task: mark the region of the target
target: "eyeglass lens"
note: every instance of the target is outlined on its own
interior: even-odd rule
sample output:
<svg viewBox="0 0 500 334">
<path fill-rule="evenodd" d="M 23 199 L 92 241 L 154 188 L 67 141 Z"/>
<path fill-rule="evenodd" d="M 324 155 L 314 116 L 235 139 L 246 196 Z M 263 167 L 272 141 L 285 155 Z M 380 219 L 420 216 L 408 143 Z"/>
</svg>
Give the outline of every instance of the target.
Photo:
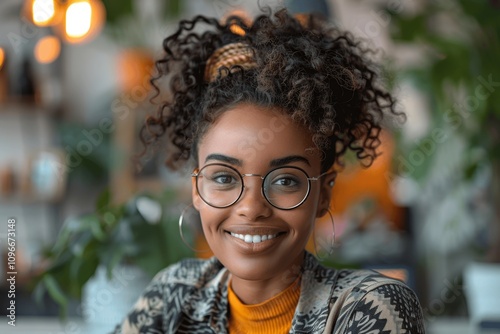
<svg viewBox="0 0 500 334">
<path fill-rule="evenodd" d="M 220 208 L 227 207 L 235 203 L 241 197 L 243 190 L 243 180 L 241 174 L 236 170 L 228 166 L 216 164 L 210 164 L 202 168 L 197 175 L 197 188 L 200 195 L 207 204 Z M 301 204 L 305 199 L 309 192 L 309 182 L 307 174 L 301 169 L 293 167 L 283 167 L 270 171 L 264 178 L 262 188 L 265 197 L 271 205 L 283 209 L 291 209 Z"/>
</svg>

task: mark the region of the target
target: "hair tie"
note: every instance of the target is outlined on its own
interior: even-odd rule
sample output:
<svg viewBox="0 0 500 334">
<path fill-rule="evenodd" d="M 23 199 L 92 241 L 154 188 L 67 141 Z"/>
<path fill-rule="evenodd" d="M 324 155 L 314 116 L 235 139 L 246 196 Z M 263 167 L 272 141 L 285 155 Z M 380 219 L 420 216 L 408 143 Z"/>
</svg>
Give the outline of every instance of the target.
<svg viewBox="0 0 500 334">
<path fill-rule="evenodd" d="M 253 55 L 253 51 L 248 44 L 241 42 L 237 42 L 228 44 L 216 50 L 207 61 L 205 69 L 204 78 L 206 82 L 212 82 L 217 78 L 221 67 L 226 67 L 229 69 L 234 66 L 240 66 L 245 70 L 253 68 L 257 66 Z"/>
</svg>

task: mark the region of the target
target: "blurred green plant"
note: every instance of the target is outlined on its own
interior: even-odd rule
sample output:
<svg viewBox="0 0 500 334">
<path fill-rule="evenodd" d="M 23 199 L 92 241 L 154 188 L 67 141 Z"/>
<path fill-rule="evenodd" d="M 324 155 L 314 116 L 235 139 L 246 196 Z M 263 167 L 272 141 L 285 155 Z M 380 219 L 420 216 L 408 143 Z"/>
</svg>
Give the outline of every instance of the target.
<svg viewBox="0 0 500 334">
<path fill-rule="evenodd" d="M 142 18 L 138 14 L 138 7 L 140 0 L 102 0 L 106 10 L 106 30 L 109 35 L 122 46 L 133 47 L 141 47 L 146 48 L 151 47 L 148 43 L 149 39 L 155 36 L 158 30 L 163 31 L 162 25 L 170 19 L 178 19 L 182 10 L 182 0 L 156 0 L 161 10 L 154 13 L 154 17 Z M 155 46 L 158 41 L 154 40 Z"/>
<path fill-rule="evenodd" d="M 436 163 L 435 155 L 443 152 L 424 148 L 431 143 L 437 146 L 441 142 L 458 137 L 465 145 L 464 160 L 455 178 L 463 183 L 472 180 L 484 166 L 490 166 L 492 173 L 492 203 L 500 203 L 500 76 L 498 64 L 500 57 L 500 2 L 492 0 L 488 1 L 462 0 L 422 1 L 411 14 L 403 10 L 396 11 L 388 7 L 384 9 L 390 16 L 390 31 L 393 39 L 397 44 L 417 46 L 419 51 L 424 53 L 421 61 L 396 75 L 411 80 L 429 101 L 431 110 L 431 128 L 426 137 L 415 143 L 406 143 L 401 149 L 401 153 L 408 161 L 412 152 L 425 152 L 425 160 L 406 174 L 420 182 L 426 179 Z M 492 238 L 490 253 L 488 258 L 493 261 L 500 262 L 500 208 L 494 208 L 497 210 L 492 233 L 497 235 Z M 441 130 L 436 141 L 436 129 Z"/>
<path fill-rule="evenodd" d="M 168 212 L 168 207 L 174 200 L 177 194 L 172 190 L 168 190 L 159 196 L 144 194 L 137 195 L 126 203 L 117 206 L 111 203 L 110 191 L 106 189 L 98 198 L 95 212 L 65 221 L 54 246 L 44 252 L 45 259 L 49 264 L 43 272 L 33 281 L 35 299 L 39 302 L 46 293 L 59 304 L 62 318 L 66 317 L 68 304 L 71 299 L 81 300 L 82 290 L 89 279 L 94 276 L 99 266 L 105 266 L 109 280 L 113 277 L 113 269 L 120 264 L 136 265 L 151 277 L 163 268 L 183 258 L 193 256 L 193 252 L 181 241 L 178 230 L 177 217 Z"/>
<path fill-rule="evenodd" d="M 416 15 L 410 15 L 388 11 L 392 18 L 390 27 L 392 37 L 397 43 L 419 45 L 425 52 L 425 61 L 406 70 L 402 75 L 411 78 L 421 91 L 425 92 L 430 101 L 432 109 L 436 111 L 431 114 L 434 127 L 446 128 L 450 126 L 458 135 L 466 137 L 470 151 L 477 149 L 485 150 L 486 154 L 478 159 L 470 161 L 463 171 L 464 177 L 470 178 L 480 163 L 500 163 L 500 97 L 500 73 L 498 69 L 498 61 L 500 57 L 500 5 L 497 1 L 449 0 L 445 1 L 427 1 Z M 426 176 L 425 169 L 419 168 L 419 172 L 414 175 L 418 178 Z M 424 138 L 421 143 L 430 138 Z"/>
<path fill-rule="evenodd" d="M 67 156 L 68 176 L 71 181 L 79 181 L 88 184 L 96 184 L 107 180 L 113 164 L 111 157 L 112 155 L 112 145 L 111 141 L 112 137 L 109 133 L 101 131 L 97 126 L 88 126 L 77 123 L 60 122 L 57 129 L 61 143 L 60 145 L 65 149 Z M 89 139 L 89 134 L 98 132 L 98 137 Z"/>
<path fill-rule="evenodd" d="M 135 15 L 134 14 L 134 0 L 102 0 L 103 3 L 106 9 L 106 18 L 108 24 L 113 25 L 120 21 L 121 19 Z M 158 0 L 165 3 L 163 17 L 177 17 L 181 10 L 181 0 Z"/>
</svg>

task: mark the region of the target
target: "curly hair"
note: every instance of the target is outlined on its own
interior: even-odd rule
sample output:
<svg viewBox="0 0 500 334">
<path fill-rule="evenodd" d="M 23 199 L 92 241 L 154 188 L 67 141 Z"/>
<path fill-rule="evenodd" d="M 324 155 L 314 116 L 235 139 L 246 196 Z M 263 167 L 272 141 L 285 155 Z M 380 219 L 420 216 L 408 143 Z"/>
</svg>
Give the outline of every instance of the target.
<svg viewBox="0 0 500 334">
<path fill-rule="evenodd" d="M 166 133 L 169 144 L 166 163 L 174 170 L 191 158 L 197 163 L 197 144 L 209 127 L 221 113 L 239 103 L 247 102 L 261 106 L 279 108 L 293 120 L 302 124 L 310 131 L 314 143 L 322 153 L 321 170 L 326 171 L 335 164 L 342 166 L 342 158 L 348 149 L 352 150 L 363 165 L 369 166 L 378 154 L 376 150 L 380 143 L 379 137 L 383 116 L 387 114 L 400 115 L 395 109 L 395 102 L 390 93 L 380 87 L 375 65 L 368 58 L 366 49 L 348 33 L 341 31 L 315 16 L 293 17 L 284 8 L 276 12 L 260 15 L 249 25 L 241 16 L 230 16 L 224 24 L 213 18 L 198 16 L 191 20 L 181 20 L 178 30 L 163 41 L 164 56 L 156 62 L 157 75 L 150 80 L 159 96 L 161 90 L 157 80 L 168 78 L 169 96 L 161 105 L 156 114 L 147 118 L 140 134 L 141 140 L 146 148 Z M 207 61 L 216 50 L 228 44 L 237 42 L 246 43 L 252 51 L 256 65 L 248 69 L 237 65 L 229 67 L 223 66 L 218 69 L 219 76 L 214 80 L 207 82 L 204 78 Z M 202 32 L 195 32 L 200 27 L 209 26 Z M 234 25 L 244 33 L 235 33 Z"/>
</svg>

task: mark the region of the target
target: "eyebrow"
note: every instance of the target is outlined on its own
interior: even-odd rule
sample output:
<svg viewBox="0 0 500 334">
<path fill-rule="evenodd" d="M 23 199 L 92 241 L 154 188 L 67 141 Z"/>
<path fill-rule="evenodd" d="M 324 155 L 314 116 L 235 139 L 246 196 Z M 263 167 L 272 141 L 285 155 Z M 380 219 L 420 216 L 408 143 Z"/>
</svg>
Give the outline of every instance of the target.
<svg viewBox="0 0 500 334">
<path fill-rule="evenodd" d="M 294 162 L 302 162 L 310 166 L 310 163 L 308 159 L 302 156 L 298 155 L 291 155 L 293 156 L 288 156 L 280 158 L 274 159 L 269 163 L 270 167 L 278 167 L 282 166 L 287 165 Z M 211 160 L 216 160 L 237 166 L 242 166 L 243 164 L 241 160 L 233 157 L 227 156 L 222 154 L 214 153 L 215 154 L 210 154 L 205 158 L 205 163 Z"/>
<path fill-rule="evenodd" d="M 242 161 L 236 158 L 235 158 L 221 154 L 214 153 L 207 156 L 205 160 L 205 163 L 210 160 L 216 160 L 227 163 L 232 165 L 241 166 L 242 166 Z"/>
<path fill-rule="evenodd" d="M 308 159 L 302 156 L 298 155 L 291 155 L 293 156 L 288 156 L 281 158 L 275 159 L 270 162 L 270 167 L 277 167 L 287 165 L 294 162 L 303 162 L 307 164 L 309 166 L 311 166 L 310 163 Z"/>
</svg>

